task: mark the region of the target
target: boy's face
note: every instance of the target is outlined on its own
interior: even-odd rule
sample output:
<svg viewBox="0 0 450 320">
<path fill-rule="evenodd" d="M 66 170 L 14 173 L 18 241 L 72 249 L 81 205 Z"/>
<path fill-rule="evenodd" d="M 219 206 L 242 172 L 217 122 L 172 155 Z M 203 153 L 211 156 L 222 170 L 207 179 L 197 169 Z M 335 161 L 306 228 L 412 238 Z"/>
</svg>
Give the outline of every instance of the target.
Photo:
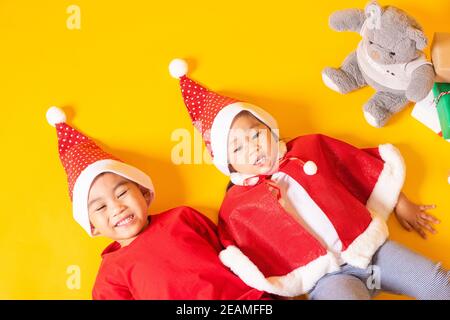
<svg viewBox="0 0 450 320">
<path fill-rule="evenodd" d="M 277 159 L 276 142 L 270 129 L 263 123 L 248 112 L 244 112 L 235 117 L 233 122 L 231 128 L 228 138 L 228 161 L 235 171 L 241 173 L 258 175 L 267 173 L 273 166 Z"/>
<path fill-rule="evenodd" d="M 92 184 L 89 192 L 88 205 L 89 218 L 93 226 L 92 235 L 101 235 L 117 241 L 123 245 L 129 244 L 147 225 L 148 210 L 151 200 L 151 192 L 139 186 L 135 183 L 114 173 L 105 173 L 98 176 Z"/>
</svg>

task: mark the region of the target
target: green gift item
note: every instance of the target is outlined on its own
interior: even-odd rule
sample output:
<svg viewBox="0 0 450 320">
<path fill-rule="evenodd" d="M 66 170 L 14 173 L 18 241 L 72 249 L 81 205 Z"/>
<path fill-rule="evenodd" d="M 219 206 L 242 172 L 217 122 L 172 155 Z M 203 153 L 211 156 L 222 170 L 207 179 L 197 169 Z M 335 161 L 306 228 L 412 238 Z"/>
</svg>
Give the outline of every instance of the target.
<svg viewBox="0 0 450 320">
<path fill-rule="evenodd" d="M 435 83 L 433 88 L 433 92 L 435 99 L 437 110 L 443 138 L 450 139 L 450 83 Z"/>
</svg>

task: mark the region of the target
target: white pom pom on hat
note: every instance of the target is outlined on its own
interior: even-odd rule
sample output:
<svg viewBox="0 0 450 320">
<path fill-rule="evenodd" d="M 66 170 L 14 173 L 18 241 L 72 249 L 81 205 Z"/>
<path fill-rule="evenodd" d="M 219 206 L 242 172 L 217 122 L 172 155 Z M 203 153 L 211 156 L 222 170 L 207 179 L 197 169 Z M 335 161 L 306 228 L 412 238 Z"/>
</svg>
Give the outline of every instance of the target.
<svg viewBox="0 0 450 320">
<path fill-rule="evenodd" d="M 172 77 L 178 79 L 187 74 L 188 70 L 188 65 L 186 61 L 182 59 L 176 58 L 171 61 L 169 65 L 169 72 Z"/>
<path fill-rule="evenodd" d="M 66 116 L 64 112 L 64 111 L 57 107 L 53 106 L 49 108 L 46 113 L 46 117 L 48 122 L 51 126 L 55 127 L 56 124 L 66 122 Z"/>
</svg>

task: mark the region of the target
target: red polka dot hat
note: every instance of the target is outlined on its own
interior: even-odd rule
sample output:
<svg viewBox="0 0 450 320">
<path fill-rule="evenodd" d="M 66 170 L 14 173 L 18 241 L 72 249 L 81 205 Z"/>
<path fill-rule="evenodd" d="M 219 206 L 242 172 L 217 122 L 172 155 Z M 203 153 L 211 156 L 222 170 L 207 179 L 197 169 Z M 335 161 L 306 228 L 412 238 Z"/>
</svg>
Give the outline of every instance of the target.
<svg viewBox="0 0 450 320">
<path fill-rule="evenodd" d="M 73 214 L 74 218 L 91 237 L 92 235 L 88 211 L 88 197 L 91 184 L 98 175 L 105 172 L 115 173 L 148 189 L 154 194 L 154 188 L 150 177 L 138 169 L 123 162 L 112 155 L 104 151 L 89 138 L 67 124 L 66 123 L 66 117 L 63 111 L 56 107 L 51 107 L 47 112 L 46 116 L 48 123 L 56 128 L 59 148 L 59 157 L 67 175 L 70 198 L 73 204 Z"/>
<path fill-rule="evenodd" d="M 180 80 L 181 92 L 188 112 L 194 125 L 201 133 L 207 148 L 213 158 L 213 162 L 220 171 L 229 176 L 230 172 L 228 166 L 227 152 L 228 136 L 233 120 L 240 112 L 247 111 L 251 113 L 258 119 L 263 122 L 273 130 L 278 130 L 278 126 L 276 120 L 268 113 L 262 109 L 254 105 L 221 95 L 209 90 L 187 77 L 188 67 L 186 61 L 181 59 L 173 59 L 169 66 L 169 71 L 172 77 Z"/>
</svg>

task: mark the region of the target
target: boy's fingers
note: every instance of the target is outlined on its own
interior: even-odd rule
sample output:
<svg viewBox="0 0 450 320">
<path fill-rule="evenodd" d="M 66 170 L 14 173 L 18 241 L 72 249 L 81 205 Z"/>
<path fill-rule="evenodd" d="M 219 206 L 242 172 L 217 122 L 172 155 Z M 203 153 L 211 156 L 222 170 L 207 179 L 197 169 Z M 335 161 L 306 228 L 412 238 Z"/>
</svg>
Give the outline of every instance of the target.
<svg viewBox="0 0 450 320">
<path fill-rule="evenodd" d="M 429 221 L 435 224 L 439 224 L 440 222 L 440 220 L 439 220 L 435 217 L 431 215 L 426 213 L 423 213 L 419 216 L 424 220 Z"/>
<path fill-rule="evenodd" d="M 421 226 L 416 224 L 415 226 L 414 224 L 414 228 L 417 233 L 424 239 L 426 239 L 427 238 L 426 233 L 422 230 Z"/>
<path fill-rule="evenodd" d="M 431 226 L 427 223 L 419 220 L 418 223 L 419 225 L 429 231 L 430 233 L 435 234 L 436 234 L 436 230 Z"/>
<path fill-rule="evenodd" d="M 399 219 L 399 221 L 402 227 L 408 231 L 408 232 L 412 231 L 412 226 L 406 221 L 402 219 Z"/>
<path fill-rule="evenodd" d="M 434 204 L 430 205 L 421 205 L 420 208 L 421 211 L 431 210 L 436 208 L 436 205 Z"/>
</svg>

